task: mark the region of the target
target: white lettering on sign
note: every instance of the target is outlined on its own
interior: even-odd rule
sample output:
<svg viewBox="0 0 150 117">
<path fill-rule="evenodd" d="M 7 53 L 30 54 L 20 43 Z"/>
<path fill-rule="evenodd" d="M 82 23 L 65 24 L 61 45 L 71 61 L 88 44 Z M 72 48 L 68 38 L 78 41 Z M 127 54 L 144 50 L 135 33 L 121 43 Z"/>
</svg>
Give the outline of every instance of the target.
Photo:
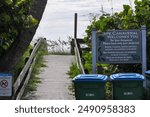
<svg viewBox="0 0 150 117">
<path fill-rule="evenodd" d="M 97 33 L 96 46 L 96 58 L 98 63 L 141 63 L 142 59 L 141 54 L 142 47 L 141 44 L 141 34 L 140 30 L 114 30 L 116 31 L 111 30 L 103 34 L 99 33 Z"/>
<path fill-rule="evenodd" d="M 124 92 L 124 95 L 133 95 L 133 92 Z"/>
<path fill-rule="evenodd" d="M 92 93 L 91 93 L 86 93 L 85 96 L 90 97 L 92 97 L 96 95 Z"/>
</svg>

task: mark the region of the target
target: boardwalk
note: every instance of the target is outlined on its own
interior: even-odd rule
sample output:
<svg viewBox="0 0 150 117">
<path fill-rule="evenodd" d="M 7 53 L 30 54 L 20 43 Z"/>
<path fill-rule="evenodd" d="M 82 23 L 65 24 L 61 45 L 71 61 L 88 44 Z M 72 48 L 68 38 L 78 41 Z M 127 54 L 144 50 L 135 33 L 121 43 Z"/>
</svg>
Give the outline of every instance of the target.
<svg viewBox="0 0 150 117">
<path fill-rule="evenodd" d="M 71 79 L 69 79 L 67 74 L 66 74 L 69 69 L 69 67 L 74 59 L 74 57 L 73 56 L 57 55 L 48 55 L 44 57 L 44 58 L 46 62 L 47 67 L 45 67 L 41 74 L 38 76 L 40 77 L 42 82 L 38 85 L 37 89 L 38 90 L 29 95 L 29 99 L 32 100 L 69 100 L 73 99 L 73 96 L 68 93 L 70 92 L 68 88 L 71 84 Z"/>
</svg>

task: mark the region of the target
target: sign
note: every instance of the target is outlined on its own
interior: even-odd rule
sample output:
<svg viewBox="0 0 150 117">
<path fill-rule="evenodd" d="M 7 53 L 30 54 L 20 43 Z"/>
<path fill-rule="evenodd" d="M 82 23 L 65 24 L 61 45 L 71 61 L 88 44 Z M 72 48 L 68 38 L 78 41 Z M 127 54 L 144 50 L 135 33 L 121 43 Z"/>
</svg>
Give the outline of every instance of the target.
<svg viewBox="0 0 150 117">
<path fill-rule="evenodd" d="M 1 80 L 0 85 L 2 88 L 7 88 L 8 84 L 8 81 L 6 80 Z"/>
<path fill-rule="evenodd" d="M 141 63 L 142 59 L 142 55 L 141 38 L 141 34 L 140 30 L 112 30 L 103 34 L 99 33 L 97 33 L 96 38 L 96 58 L 98 63 Z"/>
<path fill-rule="evenodd" d="M 0 96 L 12 96 L 12 75 L 10 74 L 0 74 Z"/>
</svg>

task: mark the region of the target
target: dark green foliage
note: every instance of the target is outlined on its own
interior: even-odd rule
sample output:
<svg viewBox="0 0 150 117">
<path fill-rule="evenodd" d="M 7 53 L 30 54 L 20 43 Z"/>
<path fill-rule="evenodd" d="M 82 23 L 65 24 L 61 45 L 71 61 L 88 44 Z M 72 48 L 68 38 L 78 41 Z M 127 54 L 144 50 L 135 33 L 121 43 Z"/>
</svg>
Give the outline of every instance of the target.
<svg viewBox="0 0 150 117">
<path fill-rule="evenodd" d="M 78 68 L 76 63 L 72 63 L 72 66 L 71 64 L 70 69 L 67 74 L 68 74 L 70 78 L 73 78 L 79 74 L 80 74 L 80 70 Z"/>
<path fill-rule="evenodd" d="M 37 24 L 37 20 L 32 17 L 29 12 L 31 5 L 31 4 L 33 0 L 1 0 L 0 5 L 0 38 L 0 56 L 2 56 L 14 41 L 15 40 L 16 40 L 20 33 L 20 32 L 26 28 L 28 28 L 36 25 Z"/>
<path fill-rule="evenodd" d="M 86 37 L 85 35 L 84 39 L 88 46 L 91 47 L 91 40 L 90 42 L 91 36 L 91 32 L 93 27 L 97 29 L 97 31 L 101 32 L 105 32 L 109 30 L 118 29 L 140 29 L 144 24 L 147 28 L 147 42 L 148 48 L 147 53 L 149 53 L 150 53 L 150 31 L 150 22 L 149 24 L 150 18 L 150 1 L 148 0 L 143 0 L 141 1 L 135 0 L 135 11 L 133 11 L 129 5 L 123 5 L 124 10 L 111 16 L 110 14 L 104 14 L 97 19 L 97 21 L 94 17 L 93 20 L 89 26 L 87 26 L 86 33 Z M 133 65 L 128 64 L 124 65 L 125 64 L 117 65 L 108 65 L 104 67 L 100 64 L 98 64 L 97 67 L 101 69 L 99 70 L 98 68 L 98 73 L 113 74 L 111 73 L 120 72 L 141 72 L 141 65 L 137 64 L 131 64 Z M 88 55 L 91 52 L 86 52 L 84 58 L 85 62 L 84 63 L 85 68 L 88 68 L 89 72 L 90 74 L 91 72 L 91 63 L 92 59 L 90 59 L 92 55 Z M 150 58 L 149 54 L 147 54 L 148 56 L 148 67 L 150 70 Z M 87 56 L 88 56 L 90 57 L 88 58 Z"/>
<path fill-rule="evenodd" d="M 92 69 L 92 56 L 91 52 L 87 53 L 83 53 L 84 63 L 83 61 L 83 66 L 85 70 L 89 73 L 91 73 Z"/>
</svg>

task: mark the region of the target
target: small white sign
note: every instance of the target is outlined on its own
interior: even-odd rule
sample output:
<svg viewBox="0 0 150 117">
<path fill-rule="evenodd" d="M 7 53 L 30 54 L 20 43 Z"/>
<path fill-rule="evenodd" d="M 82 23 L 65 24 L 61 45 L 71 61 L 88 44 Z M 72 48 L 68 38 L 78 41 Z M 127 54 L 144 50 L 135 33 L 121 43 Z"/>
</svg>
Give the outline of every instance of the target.
<svg viewBox="0 0 150 117">
<path fill-rule="evenodd" d="M 12 96 L 12 75 L 10 74 L 1 74 L 0 72 L 0 96 Z"/>
</svg>

